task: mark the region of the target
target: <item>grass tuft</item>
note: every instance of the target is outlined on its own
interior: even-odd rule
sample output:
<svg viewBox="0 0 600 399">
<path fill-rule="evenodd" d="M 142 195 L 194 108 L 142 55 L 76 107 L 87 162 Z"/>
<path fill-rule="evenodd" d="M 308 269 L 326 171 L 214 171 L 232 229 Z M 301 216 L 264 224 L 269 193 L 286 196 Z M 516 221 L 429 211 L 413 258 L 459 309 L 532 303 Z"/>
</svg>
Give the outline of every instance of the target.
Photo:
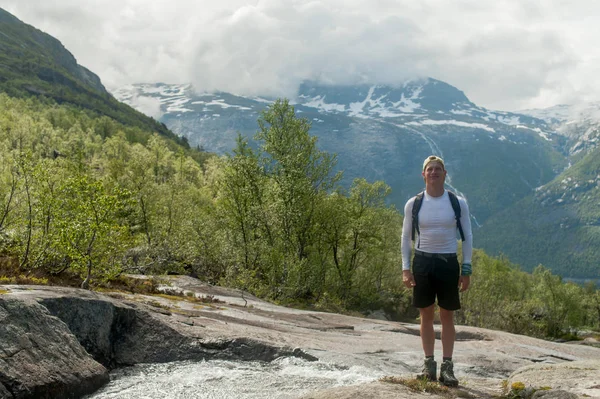
<svg viewBox="0 0 600 399">
<path fill-rule="evenodd" d="M 425 379 L 415 378 L 406 378 L 391 376 L 385 376 L 380 379 L 381 382 L 404 385 L 405 386 L 416 392 L 422 392 L 440 395 L 449 398 L 455 397 L 452 393 L 449 388 L 440 384 L 436 382 L 432 382 Z"/>
<path fill-rule="evenodd" d="M 33 276 L 28 276 L 22 274 L 15 276 L 0 276 L 0 284 L 3 285 L 8 284 L 31 285 L 48 285 L 49 283 L 48 278 L 40 278 Z"/>
</svg>

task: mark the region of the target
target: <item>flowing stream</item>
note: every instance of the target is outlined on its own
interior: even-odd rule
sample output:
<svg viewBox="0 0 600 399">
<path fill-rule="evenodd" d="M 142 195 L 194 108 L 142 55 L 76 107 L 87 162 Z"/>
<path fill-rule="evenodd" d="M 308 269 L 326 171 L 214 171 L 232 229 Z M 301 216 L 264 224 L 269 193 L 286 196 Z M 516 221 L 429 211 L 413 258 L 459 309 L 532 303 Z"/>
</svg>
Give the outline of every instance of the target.
<svg viewBox="0 0 600 399">
<path fill-rule="evenodd" d="M 310 362 L 295 358 L 281 358 L 269 363 L 261 362 L 243 362 L 215 360 L 198 362 L 177 362 L 162 364 L 147 364 L 119 369 L 111 373 L 111 381 L 104 388 L 85 398 L 90 399 L 125 398 L 130 399 L 177 399 L 181 398 L 242 399 L 295 398 L 313 391 L 337 386 L 352 385 L 373 381 L 383 376 L 375 370 L 359 366 L 354 366 L 346 368 L 322 362 Z"/>
</svg>

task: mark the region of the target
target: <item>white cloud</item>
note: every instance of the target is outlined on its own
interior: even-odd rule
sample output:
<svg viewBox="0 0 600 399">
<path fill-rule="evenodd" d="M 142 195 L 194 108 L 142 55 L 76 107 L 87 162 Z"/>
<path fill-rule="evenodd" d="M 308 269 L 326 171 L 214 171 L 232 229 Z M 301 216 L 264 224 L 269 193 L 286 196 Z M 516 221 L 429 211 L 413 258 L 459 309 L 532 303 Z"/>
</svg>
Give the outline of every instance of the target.
<svg viewBox="0 0 600 399">
<path fill-rule="evenodd" d="M 600 3 L 593 0 L 575 0 L 567 2 L 540 2 L 536 0 L 455 0 L 451 2 L 444 0 L 222 0 L 218 2 L 206 0 L 0 0 L 0 6 L 24 21 L 56 37 L 73 53 L 80 63 L 98 74 L 107 87 L 112 88 L 135 82 L 193 83 L 200 90 L 223 90 L 243 94 L 292 96 L 301 80 L 314 79 L 329 83 L 397 83 L 407 78 L 428 76 L 445 81 L 464 91 L 477 105 L 508 110 L 549 106 L 557 103 L 596 100 L 600 91 L 600 82 L 595 78 L 600 64 L 600 50 L 595 44 L 600 34 Z"/>
<path fill-rule="evenodd" d="M 142 96 L 137 96 L 130 99 L 130 105 L 137 110 L 141 112 L 158 120 L 164 113 L 161 109 L 161 103 L 159 99 L 154 97 Z"/>
</svg>

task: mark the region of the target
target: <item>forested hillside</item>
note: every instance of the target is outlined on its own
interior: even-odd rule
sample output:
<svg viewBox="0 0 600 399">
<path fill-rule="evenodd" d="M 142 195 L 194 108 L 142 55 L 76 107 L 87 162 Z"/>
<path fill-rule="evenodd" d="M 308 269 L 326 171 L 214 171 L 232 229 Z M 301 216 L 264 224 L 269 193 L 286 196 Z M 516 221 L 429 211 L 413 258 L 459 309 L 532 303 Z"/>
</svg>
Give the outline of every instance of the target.
<svg viewBox="0 0 600 399">
<path fill-rule="evenodd" d="M 566 277 L 579 277 L 600 278 L 600 265 L 597 260 L 600 256 L 600 149 L 596 148 L 591 150 L 576 163 L 549 183 L 536 189 L 534 193 L 519 201 L 515 205 L 491 218 L 480 230 L 479 244 L 491 253 L 500 253 L 505 248 L 512 248 L 512 259 L 516 262 L 528 265 L 542 264 L 551 265 L 554 272 Z"/>
<path fill-rule="evenodd" d="M 44 96 L 61 104 L 72 104 L 97 115 L 106 115 L 126 125 L 142 127 L 144 130 L 156 132 L 187 147 L 187 139 L 175 135 L 163 124 L 118 101 L 106 91 L 98 76 L 84 67 L 79 65 L 71 53 L 55 38 L 23 22 L 4 10 L 0 8 L 0 91 L 14 97 Z"/>
<path fill-rule="evenodd" d="M 318 301 L 326 293 L 349 305 L 357 306 L 365 300 L 376 300 L 378 292 L 398 289 L 399 213 L 383 204 L 388 188 L 381 182 L 371 184 L 359 179 L 347 194 L 336 186 L 337 177 L 329 174 L 335 158 L 318 150 L 305 121 L 297 119 L 288 103 L 280 103 L 265 114 L 261 131 L 264 152 L 254 153 L 241 140 L 235 157 L 208 160 L 203 166 L 180 150 L 174 151 L 156 134 L 144 142 L 138 138 L 147 134 L 104 117 L 94 118 L 72 107 L 49 105 L 32 99 L 21 100 L 2 95 L 0 117 L 2 197 L 0 223 L 4 252 L 16 255 L 21 270 L 41 269 L 55 274 L 69 269 L 85 278 L 100 281 L 126 271 L 151 273 L 178 272 L 194 273 L 211 282 L 226 282 L 268 297 L 310 298 Z"/>
</svg>

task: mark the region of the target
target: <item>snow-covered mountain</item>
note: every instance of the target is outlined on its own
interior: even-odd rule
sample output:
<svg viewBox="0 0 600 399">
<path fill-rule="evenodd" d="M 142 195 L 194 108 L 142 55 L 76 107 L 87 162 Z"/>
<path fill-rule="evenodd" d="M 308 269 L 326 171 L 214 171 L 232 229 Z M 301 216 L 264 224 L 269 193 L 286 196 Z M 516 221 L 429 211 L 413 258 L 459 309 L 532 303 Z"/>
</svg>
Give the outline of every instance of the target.
<svg viewBox="0 0 600 399">
<path fill-rule="evenodd" d="M 520 111 L 524 114 L 543 120 L 558 133 L 567 137 L 567 150 L 570 156 L 581 157 L 591 150 L 597 147 L 600 141 L 600 102 L 591 102 L 591 103 L 572 105 L 559 105 L 544 109 L 533 109 Z"/>
<path fill-rule="evenodd" d="M 500 124 L 519 129 L 529 129 L 545 139 L 555 131 L 550 127 L 552 119 L 537 116 L 533 111 L 530 115 L 488 110 L 474 104 L 459 90 L 443 82 L 432 79 L 409 81 L 398 87 L 361 85 L 355 86 L 325 86 L 309 83 L 301 84 L 296 98 L 292 99 L 298 112 L 315 112 L 332 115 L 342 115 L 353 118 L 393 121 L 408 127 L 449 125 L 482 130 L 494 133 L 499 130 L 493 126 Z M 255 120 L 259 112 L 275 99 L 268 98 L 237 96 L 229 93 L 196 93 L 191 85 L 157 84 L 137 84 L 124 87 L 112 92 L 116 98 L 142 111 L 173 123 L 172 127 L 177 133 L 187 136 L 192 143 L 201 144 L 211 151 L 220 152 L 232 148 L 216 137 L 208 138 L 198 134 L 189 123 L 190 113 L 200 115 L 203 121 L 230 117 L 233 113 L 251 117 Z M 184 119 L 186 123 L 175 123 L 178 118 Z M 498 140 L 507 140 L 506 136 L 498 135 Z M 322 123 L 319 118 L 314 118 L 314 123 Z"/>
<path fill-rule="evenodd" d="M 399 207 L 422 186 L 419 165 L 426 156 L 433 153 L 447 158 L 450 187 L 470 197 L 475 197 L 473 213 L 478 223 L 483 223 L 488 216 L 548 181 L 568 164 L 563 157 L 552 156 L 564 143 L 564 136 L 556 133 L 545 120 L 527 115 L 487 110 L 472 103 L 463 92 L 448 84 L 434 79 L 411 80 L 395 87 L 367 85 L 345 86 L 327 86 L 309 82 L 301 85 L 295 98 L 291 99 L 298 114 L 312 122 L 311 134 L 317 135 L 321 149 L 338 154 L 338 167 L 343 171 L 348 185 L 354 177 L 365 177 L 370 180 L 385 180 L 393 189 L 391 201 Z M 113 92 L 116 98 L 144 112 L 154 114 L 174 132 L 187 137 L 191 145 L 198 145 L 209 151 L 225 154 L 233 149 L 238 132 L 251 139 L 256 131 L 258 114 L 275 99 L 234 95 L 229 93 L 196 93 L 190 85 L 157 84 L 133 84 Z M 483 186 L 502 176 L 511 176 L 500 185 Z"/>
</svg>

